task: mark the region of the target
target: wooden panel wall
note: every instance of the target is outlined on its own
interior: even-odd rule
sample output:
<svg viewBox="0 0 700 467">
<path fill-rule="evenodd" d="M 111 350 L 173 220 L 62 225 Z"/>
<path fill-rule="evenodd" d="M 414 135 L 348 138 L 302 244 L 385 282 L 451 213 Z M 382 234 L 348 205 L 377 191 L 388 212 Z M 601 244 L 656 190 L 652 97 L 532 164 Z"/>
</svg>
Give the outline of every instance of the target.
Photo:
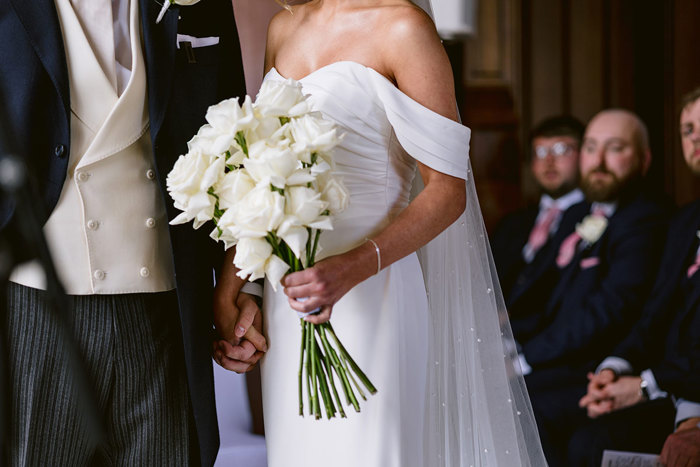
<svg viewBox="0 0 700 467">
<path fill-rule="evenodd" d="M 652 189 L 663 191 L 679 205 L 700 197 L 700 182 L 689 174 L 681 155 L 678 132 L 679 100 L 681 95 L 700 85 L 700 65 L 695 48 L 700 39 L 697 22 L 700 17 L 700 2 L 696 0 L 679 0 L 640 2 L 636 0 L 482 0 L 479 4 L 477 36 L 468 40 L 461 54 L 453 52 L 457 45 L 451 44 L 452 56 L 463 58 L 457 66 L 463 87 L 462 106 L 465 121 L 473 130 L 472 159 L 487 226 L 492 227 L 503 214 L 536 197 L 537 192 L 525 161 L 527 134 L 540 119 L 557 114 L 570 113 L 585 122 L 601 109 L 613 107 L 625 108 L 638 113 L 648 126 L 654 159 L 649 177 Z"/>
</svg>

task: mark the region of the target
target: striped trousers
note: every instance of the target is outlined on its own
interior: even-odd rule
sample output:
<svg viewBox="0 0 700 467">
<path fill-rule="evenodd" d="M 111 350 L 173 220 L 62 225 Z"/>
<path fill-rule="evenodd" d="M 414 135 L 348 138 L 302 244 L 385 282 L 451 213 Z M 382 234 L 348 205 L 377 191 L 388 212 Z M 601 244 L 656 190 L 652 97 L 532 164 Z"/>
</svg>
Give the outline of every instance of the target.
<svg viewBox="0 0 700 467">
<path fill-rule="evenodd" d="M 190 458 L 196 458 L 191 447 L 191 415 L 175 293 L 69 296 L 68 328 L 84 361 L 105 434 L 103 442 L 99 447 L 86 422 L 84 396 L 80 394 L 66 359 L 64 344 L 58 336 L 55 313 L 47 308 L 45 292 L 11 283 L 8 287 L 5 323 L 10 379 L 10 415 L 9 444 L 10 466 L 191 466 Z"/>
</svg>

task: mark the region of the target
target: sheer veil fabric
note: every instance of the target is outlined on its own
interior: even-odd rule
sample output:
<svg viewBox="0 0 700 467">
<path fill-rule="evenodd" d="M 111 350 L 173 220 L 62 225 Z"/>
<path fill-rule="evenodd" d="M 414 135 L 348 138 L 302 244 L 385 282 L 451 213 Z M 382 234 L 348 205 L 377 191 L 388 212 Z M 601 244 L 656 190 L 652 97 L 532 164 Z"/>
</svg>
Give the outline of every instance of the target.
<svg viewBox="0 0 700 467">
<path fill-rule="evenodd" d="M 501 466 L 546 466 L 533 413 L 524 380 L 516 369 L 518 364 L 516 348 L 483 221 L 468 157 L 468 142 L 461 153 L 451 155 L 462 159 L 464 173 L 451 173 L 466 180 L 467 204 L 465 211 L 456 222 L 418 252 L 428 294 L 431 321 L 424 443 L 424 465 L 438 467 Z M 414 0 L 415 4 L 433 17 L 430 0 Z"/>
</svg>

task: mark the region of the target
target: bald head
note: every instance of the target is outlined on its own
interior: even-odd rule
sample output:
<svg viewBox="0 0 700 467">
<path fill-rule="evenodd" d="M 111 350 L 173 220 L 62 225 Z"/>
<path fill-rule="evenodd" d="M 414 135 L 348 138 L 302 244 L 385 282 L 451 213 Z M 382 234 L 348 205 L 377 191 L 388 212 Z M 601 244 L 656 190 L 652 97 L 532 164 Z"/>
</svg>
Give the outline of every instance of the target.
<svg viewBox="0 0 700 467">
<path fill-rule="evenodd" d="M 626 187 L 639 180 L 648 170 L 651 160 L 647 127 L 636 114 L 622 109 L 610 109 L 598 113 L 587 126 L 582 146 L 580 164 L 583 190 L 591 201 L 614 201 Z"/>
<path fill-rule="evenodd" d="M 611 132 L 623 133 L 629 137 L 634 144 L 635 148 L 639 153 L 642 158 L 644 153 L 650 152 L 648 130 L 646 124 L 633 112 L 623 109 L 608 109 L 600 112 L 593 117 L 589 123 L 589 127 L 594 123 L 608 126 Z"/>
</svg>

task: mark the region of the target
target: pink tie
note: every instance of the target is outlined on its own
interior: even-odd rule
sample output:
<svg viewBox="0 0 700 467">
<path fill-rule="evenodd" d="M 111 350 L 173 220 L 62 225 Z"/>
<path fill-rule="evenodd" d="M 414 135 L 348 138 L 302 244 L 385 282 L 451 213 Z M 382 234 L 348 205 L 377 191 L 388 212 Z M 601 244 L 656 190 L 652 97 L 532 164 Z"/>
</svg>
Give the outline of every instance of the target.
<svg viewBox="0 0 700 467">
<path fill-rule="evenodd" d="M 575 231 L 567 237 L 562 243 L 557 257 L 556 262 L 559 268 L 563 268 L 569 264 L 572 260 L 576 252 L 577 246 L 582 237 Z"/>
<path fill-rule="evenodd" d="M 582 238 L 575 230 L 574 232 L 567 237 L 562 243 L 556 261 L 559 268 L 564 268 L 571 262 L 576 252 L 578 244 Z M 593 210 L 592 215 L 606 217 L 604 211 L 597 205 Z"/>
<path fill-rule="evenodd" d="M 531 253 L 533 257 L 546 242 L 549 236 L 552 224 L 561 211 L 554 203 L 548 209 L 542 219 L 535 226 L 532 230 L 529 236 L 528 243 Z"/>
<path fill-rule="evenodd" d="M 691 266 L 690 266 L 687 272 L 688 279 L 689 278 L 691 278 L 700 268 L 700 251 L 699 249 L 694 262 Z"/>
</svg>

